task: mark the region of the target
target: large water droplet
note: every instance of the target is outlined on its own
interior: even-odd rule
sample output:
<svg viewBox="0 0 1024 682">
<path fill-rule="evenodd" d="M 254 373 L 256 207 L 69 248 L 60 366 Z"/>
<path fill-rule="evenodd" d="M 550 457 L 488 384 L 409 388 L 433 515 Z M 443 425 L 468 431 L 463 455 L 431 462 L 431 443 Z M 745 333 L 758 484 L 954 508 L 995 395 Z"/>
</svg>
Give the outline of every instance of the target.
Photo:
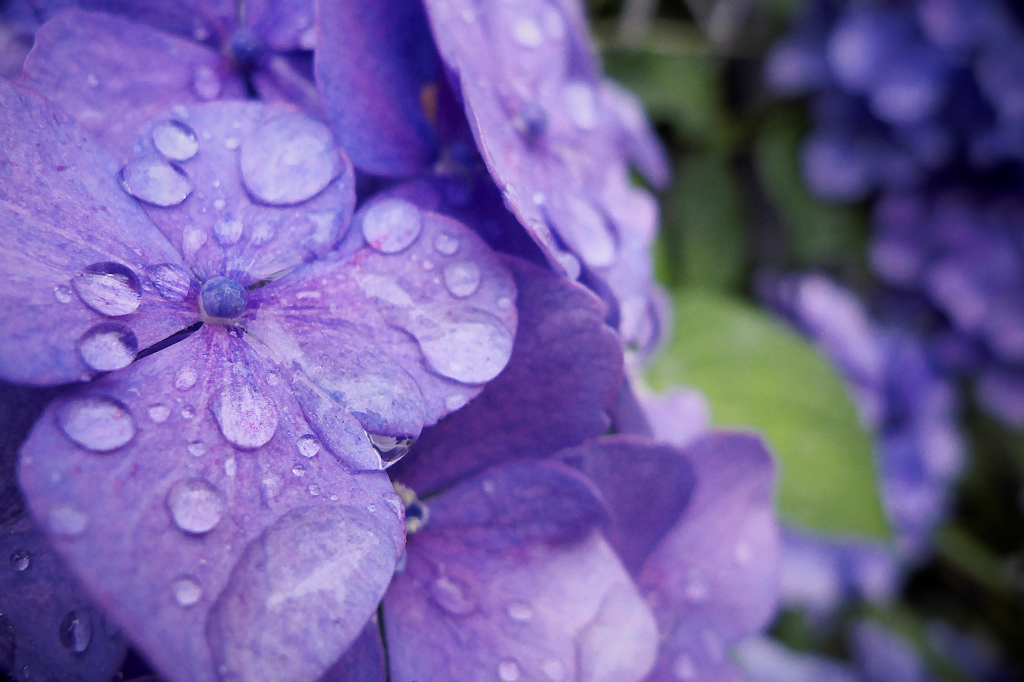
<svg viewBox="0 0 1024 682">
<path fill-rule="evenodd" d="M 508 614 L 511 619 L 520 622 L 528 622 L 533 618 L 534 610 L 528 604 L 521 602 L 513 602 L 508 608 Z"/>
<path fill-rule="evenodd" d="M 531 48 L 536 48 L 543 44 L 544 40 L 544 36 L 540 25 L 532 17 L 520 17 L 512 24 L 512 36 L 514 41 L 522 47 Z"/>
<path fill-rule="evenodd" d="M 301 455 L 307 458 L 311 458 L 318 454 L 321 448 L 321 445 L 318 439 L 314 436 L 310 434 L 306 434 L 297 439 L 297 447 Z"/>
<path fill-rule="evenodd" d="M 205 101 L 211 101 L 218 98 L 221 92 L 222 84 L 220 77 L 212 67 L 202 65 L 196 68 L 193 78 L 193 88 L 198 97 Z"/>
<path fill-rule="evenodd" d="M 478 290 L 481 280 L 481 272 L 476 263 L 469 261 L 462 261 L 448 264 L 444 271 L 444 279 L 446 287 L 455 298 L 467 298 Z"/>
<path fill-rule="evenodd" d="M 12 569 L 16 572 L 23 572 L 29 568 L 31 560 L 30 554 L 25 550 L 16 550 L 9 556 L 9 563 Z"/>
<path fill-rule="evenodd" d="M 231 319 L 238 317 L 245 310 L 248 294 L 245 288 L 235 280 L 224 277 L 215 277 L 203 283 L 200 296 L 201 307 L 205 315 L 212 318 Z"/>
<path fill-rule="evenodd" d="M 376 203 L 368 209 L 363 217 L 362 230 L 367 243 L 373 248 L 381 253 L 392 254 L 400 252 L 407 248 L 418 238 L 423 226 L 423 217 L 421 211 L 411 203 L 400 199 L 386 199 Z"/>
<path fill-rule="evenodd" d="M 442 576 L 429 585 L 431 599 L 442 609 L 451 615 L 467 615 L 476 609 L 476 602 L 467 595 L 461 586 L 444 576 Z"/>
<path fill-rule="evenodd" d="M 138 340 L 134 332 L 126 325 L 116 322 L 104 322 L 91 327 L 78 341 L 78 350 L 84 362 L 92 369 L 98 371 L 111 371 L 126 367 L 134 360 L 139 348 Z"/>
<path fill-rule="evenodd" d="M 186 608 L 194 605 L 199 602 L 202 596 L 202 588 L 197 578 L 191 575 L 182 575 L 174 580 L 171 585 L 171 589 L 175 600 L 179 605 Z"/>
<path fill-rule="evenodd" d="M 571 120 L 582 130 L 592 130 L 597 126 L 598 115 L 594 92 L 588 84 L 579 81 L 575 81 L 566 85 L 563 94 L 566 111 Z"/>
<path fill-rule="evenodd" d="M 485 312 L 473 310 L 460 314 L 461 319 L 436 321 L 431 326 L 416 330 L 415 334 L 425 357 L 433 370 L 444 376 L 463 383 L 474 384 L 490 381 L 504 369 L 512 350 L 513 335 L 500 320 Z"/>
<path fill-rule="evenodd" d="M 234 218 L 223 218 L 216 221 L 214 225 L 214 236 L 218 243 L 224 246 L 231 246 L 239 242 L 243 233 L 244 226 L 241 220 Z"/>
<path fill-rule="evenodd" d="M 88 524 L 88 518 L 86 514 L 68 505 L 61 505 L 50 510 L 47 517 L 47 524 L 50 530 L 55 534 L 67 537 L 77 537 L 84 532 Z"/>
<path fill-rule="evenodd" d="M 519 666 L 514 660 L 506 659 L 498 663 L 498 676 L 501 682 L 516 682 L 520 677 L 520 670 Z"/>
<path fill-rule="evenodd" d="M 132 160 L 120 171 L 119 178 L 124 190 L 141 201 L 160 207 L 171 207 L 182 203 L 193 191 L 194 185 L 183 169 L 157 156 L 147 156 Z"/>
<path fill-rule="evenodd" d="M 198 372 L 193 366 L 185 366 L 180 369 L 175 379 L 175 387 L 181 391 L 186 391 L 192 388 L 197 383 L 198 377 Z"/>
<path fill-rule="evenodd" d="M 59 627 L 59 638 L 62 645 L 74 653 L 83 653 L 88 647 L 91 641 L 92 633 L 92 624 L 89 612 L 84 609 L 76 609 L 65 616 Z"/>
<path fill-rule="evenodd" d="M 131 441 L 135 433 L 135 424 L 129 409 L 123 403 L 109 396 L 94 394 L 77 396 L 65 402 L 57 409 L 56 416 L 57 425 L 70 440 L 87 449 L 97 452 L 109 452 L 121 447 Z"/>
<path fill-rule="evenodd" d="M 168 419 L 171 413 L 171 409 L 167 405 L 161 404 L 154 404 L 149 407 L 147 411 L 150 418 L 156 423 L 163 423 Z"/>
<path fill-rule="evenodd" d="M 172 120 L 158 123 L 153 129 L 152 137 L 155 148 L 166 158 L 179 162 L 191 159 L 199 151 L 199 143 L 195 132 L 187 125 L 179 121 Z"/>
<path fill-rule="evenodd" d="M 213 404 L 213 413 L 224 436 L 231 444 L 240 449 L 256 449 L 269 441 L 276 431 L 279 419 L 279 413 L 270 397 L 257 387 L 250 384 L 234 384 L 222 390 Z"/>
<path fill-rule="evenodd" d="M 210 482 L 201 478 L 187 478 L 179 480 L 172 485 L 168 493 L 166 503 L 175 525 L 183 531 L 193 534 L 201 534 L 209 532 L 221 521 L 225 507 L 225 501 L 222 493 Z"/>
<path fill-rule="evenodd" d="M 434 243 L 434 247 L 439 253 L 450 256 L 455 254 L 458 250 L 460 245 L 459 241 L 456 237 L 443 233 L 439 233 L 435 238 Z"/>
<path fill-rule="evenodd" d="M 254 197 L 263 202 L 277 205 L 298 203 L 309 199 L 321 192 L 340 173 L 341 165 L 333 134 L 327 126 L 307 116 L 295 113 L 277 117 L 262 124 L 244 143 L 241 150 L 241 170 L 245 186 Z"/>
<path fill-rule="evenodd" d="M 405 456 L 415 441 L 415 438 L 411 436 L 391 436 L 367 433 L 372 445 L 380 457 L 385 469 L 396 463 Z"/>
<path fill-rule="evenodd" d="M 184 301 L 190 290 L 190 277 L 184 269 L 176 265 L 164 263 L 147 267 L 145 272 L 161 297 L 173 301 Z"/>
<path fill-rule="evenodd" d="M 128 267 L 116 262 L 100 262 L 84 267 L 72 280 L 72 286 L 83 303 L 98 313 L 110 317 L 127 315 L 135 311 L 140 306 L 142 295 L 142 287 L 138 276 Z"/>
</svg>

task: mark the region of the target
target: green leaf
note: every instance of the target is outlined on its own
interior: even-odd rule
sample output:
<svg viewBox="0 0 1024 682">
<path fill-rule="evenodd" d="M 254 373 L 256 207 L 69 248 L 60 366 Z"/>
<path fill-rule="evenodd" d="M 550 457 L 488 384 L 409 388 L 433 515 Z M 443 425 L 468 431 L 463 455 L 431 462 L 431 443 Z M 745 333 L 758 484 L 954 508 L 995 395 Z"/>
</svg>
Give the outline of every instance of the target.
<svg viewBox="0 0 1024 682">
<path fill-rule="evenodd" d="M 831 365 L 798 335 L 758 310 L 729 297 L 686 290 L 675 297 L 675 332 L 666 350 L 649 369 L 648 379 L 655 388 L 664 389 L 677 383 L 695 386 L 704 392 L 710 403 L 716 425 L 760 429 L 776 454 L 779 467 L 778 508 L 783 519 L 794 526 L 826 533 L 887 539 L 889 532 L 878 491 L 871 436 L 860 423 L 853 403 L 843 382 Z"/>
</svg>

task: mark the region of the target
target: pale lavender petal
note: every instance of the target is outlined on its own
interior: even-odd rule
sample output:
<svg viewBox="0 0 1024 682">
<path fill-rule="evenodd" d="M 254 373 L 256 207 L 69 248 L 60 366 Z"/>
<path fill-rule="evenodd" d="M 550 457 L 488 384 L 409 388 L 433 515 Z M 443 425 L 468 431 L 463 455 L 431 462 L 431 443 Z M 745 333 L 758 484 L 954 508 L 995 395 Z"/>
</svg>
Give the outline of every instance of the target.
<svg viewBox="0 0 1024 682">
<path fill-rule="evenodd" d="M 610 79 L 603 79 L 601 86 L 601 95 L 605 104 L 612 111 L 619 126 L 622 137 L 620 143 L 627 152 L 630 160 L 653 186 L 664 190 L 671 177 L 669 162 L 666 151 L 646 116 L 639 98 L 618 83 Z"/>
<path fill-rule="evenodd" d="M 157 116 L 168 116 L 175 105 L 190 106 L 214 99 L 246 96 L 244 84 L 225 56 L 210 48 L 116 16 L 85 12 L 75 9 L 60 14 L 39 29 L 34 47 L 26 60 L 23 84 L 46 96 L 70 114 L 121 159 L 127 160 L 145 122 Z"/>
<path fill-rule="evenodd" d="M 660 394 L 647 392 L 641 393 L 640 398 L 658 440 L 680 446 L 686 446 L 707 432 L 711 424 L 711 412 L 710 407 L 703 393 L 693 388 L 684 386 L 675 386 Z"/>
<path fill-rule="evenodd" d="M 360 169 L 372 174 L 401 177 L 425 171 L 437 154 L 436 134 L 431 125 L 432 114 L 424 105 L 439 74 L 439 65 L 420 3 L 401 0 L 379 0 L 370 3 L 350 2 L 343 0 L 318 0 L 315 72 L 326 110 L 343 146 Z"/>
<path fill-rule="evenodd" d="M 847 666 L 824 657 L 812 654 L 795 652 L 766 637 L 762 637 L 745 641 L 736 647 L 737 661 L 743 671 L 748 682 L 861 682 L 860 678 Z"/>
<path fill-rule="evenodd" d="M 634 682 L 642 680 L 654 660 L 657 636 L 653 616 L 611 548 L 592 527 L 599 504 L 582 479 L 554 463 L 523 463 L 488 471 L 435 498 L 426 527 L 408 541 L 406 568 L 394 578 L 383 604 L 391 677 L 394 682 L 539 679 L 556 680 L 616 680 Z M 572 533 L 563 536 L 564 517 L 580 519 L 581 524 L 566 527 Z"/>
<path fill-rule="evenodd" d="M 321 677 L 321 682 L 388 682 L 388 668 L 381 636 L 381 628 L 376 615 L 366 625 L 359 636 L 340 660 Z"/>
<path fill-rule="evenodd" d="M 88 378 L 101 371 L 125 366 L 137 351 L 163 339 L 197 320 L 196 311 L 183 303 L 189 293 L 189 281 L 179 255 L 132 199 L 117 184 L 118 164 L 67 117 L 37 95 L 0 83 L 0 219 L 6 238 L 0 248 L 0 317 L 5 320 L 0 337 L 0 377 L 20 383 L 59 384 Z M 152 275 L 169 272 L 180 286 L 170 293 L 159 289 Z"/>
<path fill-rule="evenodd" d="M 308 425 L 282 376 L 267 366 L 247 344 L 215 325 L 208 325 L 188 339 L 65 396 L 47 408 L 22 450 L 20 477 L 31 511 L 47 528 L 55 544 L 96 598 L 97 606 L 115 618 L 166 680 L 204 682 L 237 676 L 271 661 L 260 679 L 313 680 L 325 671 L 354 640 L 381 598 L 402 545 L 401 505 L 384 474 L 350 475 Z"/>
<path fill-rule="evenodd" d="M 519 326 L 508 367 L 464 408 L 423 433 L 408 461 L 401 463 L 396 475 L 414 490 L 425 493 L 450 484 L 495 463 L 522 458 L 543 458 L 605 432 L 610 424 L 606 415 L 622 378 L 621 343 L 611 328 L 604 324 L 605 308 L 598 298 L 579 285 L 571 283 L 533 265 L 507 259 L 519 292 Z"/>
<path fill-rule="evenodd" d="M 200 42 L 209 42 L 216 38 L 227 36 L 235 28 L 236 6 L 235 0 L 29 0 L 42 19 L 51 19 L 65 9 L 74 8 L 123 16 L 137 22 L 149 25 L 163 32 L 173 33 Z"/>
</svg>

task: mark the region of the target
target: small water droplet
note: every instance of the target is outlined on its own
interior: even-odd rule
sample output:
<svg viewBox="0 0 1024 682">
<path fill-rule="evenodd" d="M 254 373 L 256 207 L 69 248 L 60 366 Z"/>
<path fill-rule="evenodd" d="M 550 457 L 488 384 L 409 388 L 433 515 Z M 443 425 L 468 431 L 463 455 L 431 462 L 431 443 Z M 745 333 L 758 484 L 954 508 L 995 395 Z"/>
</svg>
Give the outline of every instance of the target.
<svg viewBox="0 0 1024 682">
<path fill-rule="evenodd" d="M 200 457 L 206 454 L 207 450 L 207 446 L 201 441 L 193 441 L 188 444 L 187 448 L 189 453 L 194 457 Z"/>
<path fill-rule="evenodd" d="M 422 229 L 423 217 L 419 209 L 409 202 L 399 199 L 386 199 L 372 204 L 363 217 L 362 227 L 363 235 L 370 246 L 381 253 L 390 254 L 398 253 L 409 247 L 418 237 Z"/>
<path fill-rule="evenodd" d="M 219 427 L 226 440 L 236 447 L 245 450 L 255 449 L 267 443 L 276 432 L 279 421 L 279 414 L 273 400 L 258 387 L 251 384 L 233 384 L 223 389 L 213 403 L 213 412 Z"/>
<path fill-rule="evenodd" d="M 121 447 L 131 441 L 135 433 L 135 425 L 129 409 L 121 402 L 111 397 L 97 394 L 75 396 L 57 408 L 56 420 L 59 427 L 68 438 L 82 447 L 97 452 L 109 452 Z"/>
<path fill-rule="evenodd" d="M 78 341 L 78 350 L 84 362 L 91 368 L 97 371 L 109 371 L 124 368 L 133 361 L 138 351 L 138 341 L 133 331 L 125 325 L 114 322 L 105 322 L 97 325 L 88 330 Z"/>
<path fill-rule="evenodd" d="M 317 195 L 330 184 L 341 170 L 341 166 L 333 134 L 327 126 L 303 114 L 284 114 L 263 123 L 241 146 L 240 165 L 244 184 L 251 194 L 260 201 L 275 205 L 286 205 L 305 201 Z"/>
<path fill-rule="evenodd" d="M 202 588 L 197 578 L 191 575 L 182 575 L 174 580 L 171 585 L 171 589 L 176 603 L 183 607 L 189 607 L 198 603 L 202 596 Z"/>
<path fill-rule="evenodd" d="M 377 505 L 374 503 L 370 503 L 366 505 L 366 509 L 370 514 L 374 513 L 377 509 Z"/>
<path fill-rule="evenodd" d="M 453 395 L 445 397 L 445 406 L 448 410 L 453 411 L 458 410 L 466 404 L 466 398 L 461 395 Z"/>
<path fill-rule="evenodd" d="M 142 287 L 138 276 L 128 267 L 116 262 L 101 262 L 92 264 L 80 270 L 72 280 L 72 286 L 83 303 L 98 313 L 110 317 L 123 316 L 133 312 L 140 306 L 142 295 Z"/>
<path fill-rule="evenodd" d="M 171 410 L 168 406 L 161 404 L 155 404 L 150 406 L 147 411 L 150 418 L 156 423 L 163 423 L 170 417 Z"/>
<path fill-rule="evenodd" d="M 466 615 L 476 610 L 476 602 L 467 596 L 463 588 L 445 576 L 441 576 L 432 583 L 429 588 L 431 597 L 435 604 L 448 613 L 454 615 Z"/>
<path fill-rule="evenodd" d="M 12 569 L 16 572 L 22 572 L 28 569 L 30 565 L 31 559 L 29 552 L 20 549 L 14 551 L 9 558 L 9 563 Z"/>
<path fill-rule="evenodd" d="M 481 280 L 481 272 L 476 263 L 469 261 L 461 261 L 448 264 L 444 271 L 444 282 L 451 295 L 457 298 L 467 298 L 478 290 Z"/>
<path fill-rule="evenodd" d="M 590 85 L 580 81 L 575 81 L 566 85 L 563 93 L 564 103 L 569 117 L 581 130 L 593 130 L 597 124 L 597 111 L 594 93 Z"/>
<path fill-rule="evenodd" d="M 168 509 L 176 526 L 184 532 L 192 534 L 204 534 L 213 529 L 221 520 L 225 507 L 225 501 L 222 493 L 210 482 L 201 478 L 184 478 L 174 483 L 168 492 L 166 501 Z"/>
<path fill-rule="evenodd" d="M 193 419 L 196 413 L 194 406 L 189 405 L 185 405 L 181 408 L 180 413 L 182 418 L 188 420 Z"/>
<path fill-rule="evenodd" d="M 534 612 L 532 608 L 528 604 L 521 602 L 514 602 L 508 606 L 508 614 L 511 619 L 520 622 L 528 622 L 533 618 Z"/>
<path fill-rule="evenodd" d="M 211 101 L 218 98 L 221 92 L 222 86 L 221 79 L 211 66 L 202 65 L 196 68 L 193 78 L 193 87 L 196 94 L 204 101 Z"/>
<path fill-rule="evenodd" d="M 520 17 L 512 24 L 512 36 L 514 41 L 521 46 L 532 49 L 538 47 L 544 43 L 544 36 L 540 26 L 532 17 Z"/>
<path fill-rule="evenodd" d="M 91 641 L 92 633 L 92 624 L 89 612 L 84 609 L 76 609 L 65 616 L 59 627 L 59 638 L 62 645 L 74 653 L 83 653 L 88 647 Z"/>
<path fill-rule="evenodd" d="M 193 366 L 185 366 L 180 369 L 175 379 L 175 387 L 181 391 L 186 391 L 192 388 L 197 383 L 198 377 L 198 372 Z"/>
<path fill-rule="evenodd" d="M 224 246 L 231 246 L 239 242 L 243 233 L 243 223 L 239 220 L 235 218 L 221 218 L 216 221 L 214 225 L 214 236 L 218 243 Z"/>
<path fill-rule="evenodd" d="M 215 210 L 219 211 L 223 211 L 226 206 L 226 202 L 223 198 L 218 198 L 212 202 Z"/>
<path fill-rule="evenodd" d="M 240 138 L 234 136 L 230 136 L 225 141 L 225 147 L 229 150 L 235 150 L 239 148 L 241 144 Z"/>
<path fill-rule="evenodd" d="M 77 537 L 84 532 L 88 524 L 88 518 L 86 514 L 68 505 L 63 505 L 51 509 L 48 514 L 47 521 L 50 530 L 55 534 L 67 537 Z"/>
<path fill-rule="evenodd" d="M 434 263 L 428 259 L 424 259 L 421 265 L 425 271 L 431 271 L 434 267 Z"/>
<path fill-rule="evenodd" d="M 435 237 L 434 244 L 435 250 L 444 255 L 450 256 L 455 254 L 458 250 L 460 246 L 459 240 L 455 237 L 445 233 L 440 233 Z"/>
<path fill-rule="evenodd" d="M 683 682 L 690 682 L 696 678 L 696 668 L 691 658 L 686 654 L 680 654 L 673 663 L 672 667 L 673 673 L 677 679 Z"/>
<path fill-rule="evenodd" d="M 308 486 L 308 490 L 310 495 L 314 496 L 318 496 L 320 493 L 320 488 L 317 484 L 313 483 Z"/>
<path fill-rule="evenodd" d="M 70 287 L 66 285 L 58 285 L 54 287 L 54 295 L 57 301 L 61 303 L 70 303 L 72 296 L 72 292 Z"/>
<path fill-rule="evenodd" d="M 553 682 L 562 682 L 565 678 L 565 669 L 563 664 L 559 661 L 555 659 L 545 659 L 542 664 L 542 670 L 549 680 Z"/>
<path fill-rule="evenodd" d="M 182 162 L 191 159 L 199 151 L 199 144 L 197 136 L 191 127 L 179 121 L 171 120 L 159 123 L 155 126 L 152 133 L 152 138 L 155 148 L 165 157 L 171 160 Z"/>
<path fill-rule="evenodd" d="M 184 301 L 190 290 L 190 278 L 184 269 L 176 265 L 164 263 L 147 267 L 145 272 L 161 297 L 173 301 Z"/>
<path fill-rule="evenodd" d="M 161 207 L 169 207 L 181 204 L 193 191 L 194 185 L 183 169 L 158 156 L 145 156 L 131 161 L 119 171 L 119 179 L 122 187 L 127 193 L 144 202 Z"/>
<path fill-rule="evenodd" d="M 303 457 L 310 458 L 314 457 L 321 450 L 321 445 L 318 439 L 310 433 L 297 438 L 297 447 L 300 453 Z"/>
<path fill-rule="evenodd" d="M 391 436 L 367 433 L 371 443 L 383 462 L 384 468 L 388 468 L 402 459 L 412 446 L 416 439 L 411 436 Z"/>
<path fill-rule="evenodd" d="M 501 682 L 516 682 L 520 676 L 520 670 L 519 666 L 514 660 L 506 659 L 498 663 L 498 676 Z"/>
<path fill-rule="evenodd" d="M 227 459 L 224 464 L 225 474 L 229 477 L 234 477 L 237 472 L 237 465 L 236 461 L 233 457 Z"/>
<path fill-rule="evenodd" d="M 490 495 L 494 493 L 496 489 L 496 485 L 494 481 L 490 479 L 487 479 L 482 482 L 481 487 L 485 494 Z"/>
<path fill-rule="evenodd" d="M 306 472 L 306 466 L 300 463 L 296 463 L 292 468 L 292 472 L 294 476 L 300 477 L 304 476 Z"/>
</svg>

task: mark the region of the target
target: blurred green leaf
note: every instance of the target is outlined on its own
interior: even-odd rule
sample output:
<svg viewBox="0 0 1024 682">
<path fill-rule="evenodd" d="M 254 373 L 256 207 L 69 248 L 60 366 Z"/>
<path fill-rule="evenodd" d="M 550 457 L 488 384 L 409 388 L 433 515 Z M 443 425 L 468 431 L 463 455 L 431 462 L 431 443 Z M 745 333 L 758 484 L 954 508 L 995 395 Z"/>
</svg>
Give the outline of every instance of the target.
<svg viewBox="0 0 1024 682">
<path fill-rule="evenodd" d="M 886 538 L 890 535 L 877 487 L 871 437 L 859 421 L 847 388 L 828 362 L 795 333 L 756 309 L 725 296 L 690 291 L 678 293 L 675 299 L 675 330 L 667 349 L 650 368 L 647 378 L 655 388 L 664 389 L 676 383 L 699 387 L 709 400 L 716 425 L 759 429 L 771 445 L 779 465 L 778 509 L 783 519 L 793 525 L 810 530 L 833 534 Z"/>
<path fill-rule="evenodd" d="M 787 234 L 791 255 L 796 262 L 803 264 L 826 264 L 838 262 L 845 254 L 860 248 L 865 230 L 863 213 L 857 209 L 849 206 L 830 205 L 818 200 L 809 194 L 801 178 L 798 161 L 800 144 L 804 129 L 800 117 L 789 112 L 782 112 L 768 119 L 761 128 L 754 142 L 754 161 L 761 185 L 780 216 Z"/>
<path fill-rule="evenodd" d="M 676 169 L 674 184 L 667 197 L 663 225 L 669 284 L 716 290 L 733 290 L 740 284 L 746 263 L 747 252 L 744 230 L 743 196 L 739 182 L 726 157 L 715 153 L 695 153 L 684 156 Z"/>
</svg>

